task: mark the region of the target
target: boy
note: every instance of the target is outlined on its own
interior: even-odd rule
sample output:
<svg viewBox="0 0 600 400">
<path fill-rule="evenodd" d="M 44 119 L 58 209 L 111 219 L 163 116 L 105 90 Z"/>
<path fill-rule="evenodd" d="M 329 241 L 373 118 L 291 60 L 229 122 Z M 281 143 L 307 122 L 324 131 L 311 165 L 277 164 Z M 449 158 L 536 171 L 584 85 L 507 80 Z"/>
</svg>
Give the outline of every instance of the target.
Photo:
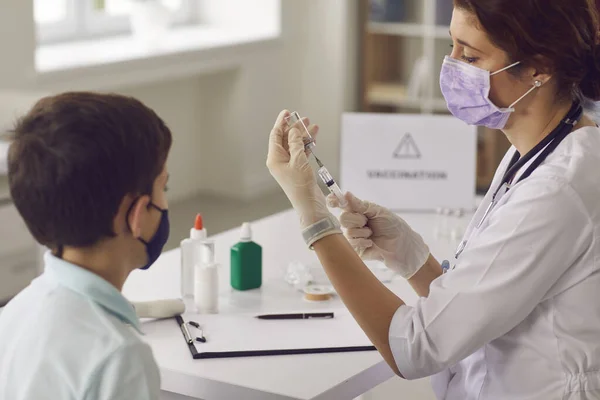
<svg viewBox="0 0 600 400">
<path fill-rule="evenodd" d="M 11 301 L 0 315 L 0 399 L 20 400 L 61 399 L 127 400 L 159 398 L 160 378 L 151 350 L 138 336 L 140 325 L 133 308 L 120 292 L 130 272 L 139 268 L 148 268 L 160 254 L 169 234 L 168 207 L 165 193 L 168 176 L 165 165 L 172 140 L 170 130 L 155 113 L 137 100 L 123 96 L 76 92 L 44 98 L 16 125 L 9 153 L 9 184 L 14 203 L 35 239 L 50 250 L 44 256 L 45 272 Z"/>
</svg>

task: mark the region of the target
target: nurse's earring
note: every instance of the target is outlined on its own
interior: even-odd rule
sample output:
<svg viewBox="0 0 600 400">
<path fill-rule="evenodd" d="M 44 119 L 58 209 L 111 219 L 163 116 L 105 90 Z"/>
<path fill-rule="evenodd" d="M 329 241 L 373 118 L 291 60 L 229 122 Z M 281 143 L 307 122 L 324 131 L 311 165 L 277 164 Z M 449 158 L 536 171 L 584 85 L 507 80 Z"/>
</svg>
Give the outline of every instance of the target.
<svg viewBox="0 0 600 400">
<path fill-rule="evenodd" d="M 538 88 L 542 86 L 543 82 L 539 80 L 535 80 L 537 81 L 534 81 L 534 88 Z"/>
</svg>

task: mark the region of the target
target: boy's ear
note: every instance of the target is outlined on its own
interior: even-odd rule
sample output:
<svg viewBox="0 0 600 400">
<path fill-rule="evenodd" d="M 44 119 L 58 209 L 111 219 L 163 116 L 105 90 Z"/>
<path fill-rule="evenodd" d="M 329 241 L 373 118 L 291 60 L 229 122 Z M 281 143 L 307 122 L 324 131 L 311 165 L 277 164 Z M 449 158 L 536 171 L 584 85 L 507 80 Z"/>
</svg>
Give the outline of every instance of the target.
<svg viewBox="0 0 600 400">
<path fill-rule="evenodd" d="M 141 236 L 142 228 L 142 221 L 147 210 L 150 202 L 150 196 L 146 195 L 135 198 L 130 206 L 130 210 L 126 218 L 134 238 L 138 238 Z"/>
</svg>

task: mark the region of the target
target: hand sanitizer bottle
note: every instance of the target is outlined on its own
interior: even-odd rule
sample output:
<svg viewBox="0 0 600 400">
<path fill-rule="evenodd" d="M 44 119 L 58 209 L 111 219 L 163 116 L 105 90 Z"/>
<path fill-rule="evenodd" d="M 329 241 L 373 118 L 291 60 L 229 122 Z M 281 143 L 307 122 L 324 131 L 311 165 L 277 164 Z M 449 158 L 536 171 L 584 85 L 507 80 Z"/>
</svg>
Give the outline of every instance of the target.
<svg viewBox="0 0 600 400">
<path fill-rule="evenodd" d="M 195 267 L 201 260 L 203 248 L 202 243 L 207 239 L 207 232 L 203 225 L 203 220 L 201 214 L 197 214 L 194 225 L 190 232 L 190 237 L 185 239 L 181 243 L 181 295 L 187 306 L 191 306 L 193 302 L 194 292 L 194 277 Z"/>
<path fill-rule="evenodd" d="M 254 289 L 261 287 L 262 281 L 262 249 L 260 245 L 252 241 L 252 233 L 250 223 L 243 223 L 241 230 L 241 235 L 240 242 L 231 247 L 231 286 L 235 289 L 240 291 Z"/>
</svg>

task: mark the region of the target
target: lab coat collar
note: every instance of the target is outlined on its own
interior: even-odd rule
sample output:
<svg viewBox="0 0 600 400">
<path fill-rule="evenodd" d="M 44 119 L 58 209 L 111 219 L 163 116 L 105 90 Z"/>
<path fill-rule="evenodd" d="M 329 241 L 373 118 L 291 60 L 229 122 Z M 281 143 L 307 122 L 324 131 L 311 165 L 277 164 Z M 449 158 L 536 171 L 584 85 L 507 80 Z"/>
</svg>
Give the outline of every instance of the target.
<svg viewBox="0 0 600 400">
<path fill-rule="evenodd" d="M 143 334 L 140 327 L 140 323 L 134 308 L 130 302 L 111 284 L 99 276 L 85 269 L 54 256 L 50 251 L 44 253 L 45 273 L 59 284 L 77 293 L 98 304 L 124 322 L 131 325 L 141 334 Z"/>
</svg>

